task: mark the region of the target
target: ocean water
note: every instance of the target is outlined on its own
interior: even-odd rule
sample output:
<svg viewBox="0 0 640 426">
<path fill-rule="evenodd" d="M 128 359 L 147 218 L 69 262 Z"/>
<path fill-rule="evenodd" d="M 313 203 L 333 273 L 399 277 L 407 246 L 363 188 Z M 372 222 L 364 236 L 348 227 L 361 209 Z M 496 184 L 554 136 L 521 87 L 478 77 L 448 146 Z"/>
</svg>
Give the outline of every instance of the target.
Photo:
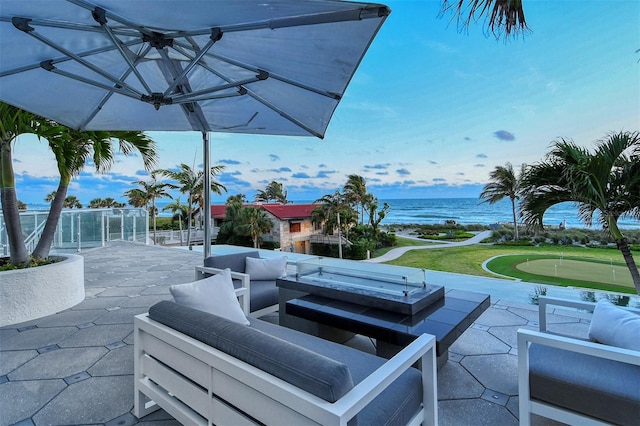
<svg viewBox="0 0 640 426">
<path fill-rule="evenodd" d="M 453 220 L 462 225 L 475 224 L 489 225 L 496 223 L 513 223 L 510 200 L 506 199 L 494 204 L 483 203 L 477 198 L 448 198 L 446 199 L 399 199 L 379 200 L 390 204 L 390 209 L 381 224 L 438 224 L 443 223 L 447 220 Z M 549 209 L 543 219 L 545 226 L 558 226 L 564 221 L 567 227 L 585 228 L 586 226 L 579 220 L 577 210 L 573 203 L 561 203 Z M 631 218 L 624 218 L 619 220 L 619 227 L 627 229 L 640 229 L 640 222 Z"/>
<path fill-rule="evenodd" d="M 462 225 L 475 224 L 488 225 L 498 223 L 513 223 L 510 200 L 503 200 L 495 204 L 481 203 L 479 198 L 444 198 L 440 199 L 381 199 L 379 203 L 386 202 L 391 206 L 382 224 L 386 225 L 395 224 L 442 224 L 447 220 L 453 220 Z M 577 208 L 571 203 L 562 203 L 549 209 L 544 217 L 544 226 L 559 226 L 564 220 L 568 228 L 583 228 L 587 227 L 578 219 Z M 626 229 L 640 229 L 640 221 L 630 218 L 623 218 L 619 220 L 619 227 Z M 36 204 L 28 206 L 29 210 L 48 210 L 48 204 Z M 312 203 L 314 200 L 297 200 L 295 204 Z M 168 203 L 164 200 L 157 203 L 160 210 Z M 160 212 L 160 216 L 170 217 L 170 212 Z"/>
</svg>

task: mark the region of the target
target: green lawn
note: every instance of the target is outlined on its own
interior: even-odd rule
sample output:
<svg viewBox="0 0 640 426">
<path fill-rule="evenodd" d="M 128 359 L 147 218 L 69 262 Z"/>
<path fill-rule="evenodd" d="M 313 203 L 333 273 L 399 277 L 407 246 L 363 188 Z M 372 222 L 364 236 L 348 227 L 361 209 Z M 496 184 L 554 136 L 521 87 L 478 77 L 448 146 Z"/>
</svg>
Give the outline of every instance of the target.
<svg viewBox="0 0 640 426">
<path fill-rule="evenodd" d="M 495 275 L 483 270 L 482 265 L 485 261 L 495 256 L 504 255 L 521 255 L 525 256 L 522 260 L 516 263 L 526 262 L 527 256 L 531 257 L 538 255 L 553 256 L 558 259 L 562 257 L 580 260 L 600 261 L 609 264 L 609 272 L 611 271 L 610 264 L 618 265 L 615 270 L 625 269 L 624 262 L 622 255 L 617 249 L 610 249 L 590 248 L 571 246 L 552 246 L 528 247 L 489 245 L 474 245 L 470 246 L 453 247 L 425 250 L 411 250 L 399 258 L 386 263 L 391 264 L 481 276 L 495 277 Z M 531 281 L 562 285 L 577 285 L 577 282 L 569 283 L 557 280 L 555 276 L 537 276 L 537 279 L 530 278 Z M 636 293 L 633 287 L 625 292 Z M 634 252 L 637 258 L 639 253 Z"/>
</svg>

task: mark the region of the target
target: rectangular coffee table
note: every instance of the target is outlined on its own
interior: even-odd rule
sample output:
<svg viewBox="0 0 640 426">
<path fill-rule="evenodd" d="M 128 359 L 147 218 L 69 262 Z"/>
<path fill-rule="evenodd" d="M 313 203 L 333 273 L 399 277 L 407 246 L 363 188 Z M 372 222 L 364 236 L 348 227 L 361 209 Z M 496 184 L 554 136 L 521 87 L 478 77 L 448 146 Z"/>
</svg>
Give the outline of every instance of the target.
<svg viewBox="0 0 640 426">
<path fill-rule="evenodd" d="M 376 351 L 379 356 L 390 358 L 423 333 L 435 335 L 437 344 L 438 365 L 443 365 L 448 358 L 448 348 L 490 305 L 490 295 L 458 290 L 445 291 L 444 297 L 415 314 L 400 313 L 322 296 L 310 294 L 288 300 L 280 305 L 284 310 L 290 326 L 296 327 L 294 317 L 335 329 L 363 335 L 376 339 Z"/>
</svg>

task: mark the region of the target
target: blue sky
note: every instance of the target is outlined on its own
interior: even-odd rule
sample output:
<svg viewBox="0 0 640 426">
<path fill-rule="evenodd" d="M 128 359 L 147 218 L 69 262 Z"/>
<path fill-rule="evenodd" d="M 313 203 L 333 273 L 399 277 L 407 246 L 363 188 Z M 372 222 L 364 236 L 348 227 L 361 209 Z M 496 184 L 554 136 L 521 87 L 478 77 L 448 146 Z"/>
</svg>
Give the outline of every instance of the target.
<svg viewBox="0 0 640 426">
<path fill-rule="evenodd" d="M 324 140 L 320 139 L 212 133 L 211 163 L 226 166 L 218 179 L 229 191 L 212 202 L 224 202 L 229 195 L 243 193 L 250 199 L 272 179 L 284 184 L 290 200 L 313 200 L 341 188 L 350 173 L 366 177 L 368 190 L 380 198 L 436 198 L 477 197 L 495 165 L 531 163 L 541 160 L 553 140 L 564 136 L 587 148 L 611 131 L 640 130 L 640 27 L 640 3 L 636 0 L 576 0 L 558 1 L 524 0 L 525 13 L 532 32 L 523 38 L 498 41 L 485 33 L 482 23 L 471 26 L 468 32 L 459 33 L 449 16 L 439 18 L 440 2 L 431 0 L 413 1 L 398 0 L 385 2 L 393 10 L 370 48 L 335 113 Z M 21 136 L 13 150 L 19 200 L 39 204 L 58 184 L 57 168 L 45 143 L 39 143 L 29 136 Z M 135 181 L 148 178 L 139 158 L 119 156 L 110 174 L 96 175 L 89 166 L 71 185 L 69 192 L 85 203 L 96 197 L 111 197 L 125 201 L 121 194 Z M 196 132 L 151 132 L 159 147 L 160 168 L 172 168 L 183 162 L 197 167 L 202 165 L 202 136 Z"/>
</svg>

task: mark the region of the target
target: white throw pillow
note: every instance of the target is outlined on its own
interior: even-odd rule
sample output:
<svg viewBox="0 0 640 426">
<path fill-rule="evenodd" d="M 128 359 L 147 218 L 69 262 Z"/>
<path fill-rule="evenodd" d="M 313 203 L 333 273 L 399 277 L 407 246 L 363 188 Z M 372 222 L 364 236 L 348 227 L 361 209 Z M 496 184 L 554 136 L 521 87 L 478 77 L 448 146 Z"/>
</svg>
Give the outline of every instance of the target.
<svg viewBox="0 0 640 426">
<path fill-rule="evenodd" d="M 286 256 L 282 257 L 269 259 L 246 257 L 245 273 L 249 274 L 251 280 L 259 281 L 266 280 L 273 280 L 284 277 L 286 276 L 287 258 Z"/>
<path fill-rule="evenodd" d="M 176 303 L 185 306 L 213 314 L 242 324 L 249 325 L 249 322 L 243 312 L 235 293 L 233 284 L 230 273 L 228 268 L 217 274 L 204 279 L 184 284 L 174 285 L 170 287 L 170 291 Z"/>
<path fill-rule="evenodd" d="M 591 322 L 588 335 L 590 340 L 612 346 L 640 351 L 640 316 L 634 313 L 615 306 L 608 299 L 600 299 L 596 305 Z"/>
</svg>

